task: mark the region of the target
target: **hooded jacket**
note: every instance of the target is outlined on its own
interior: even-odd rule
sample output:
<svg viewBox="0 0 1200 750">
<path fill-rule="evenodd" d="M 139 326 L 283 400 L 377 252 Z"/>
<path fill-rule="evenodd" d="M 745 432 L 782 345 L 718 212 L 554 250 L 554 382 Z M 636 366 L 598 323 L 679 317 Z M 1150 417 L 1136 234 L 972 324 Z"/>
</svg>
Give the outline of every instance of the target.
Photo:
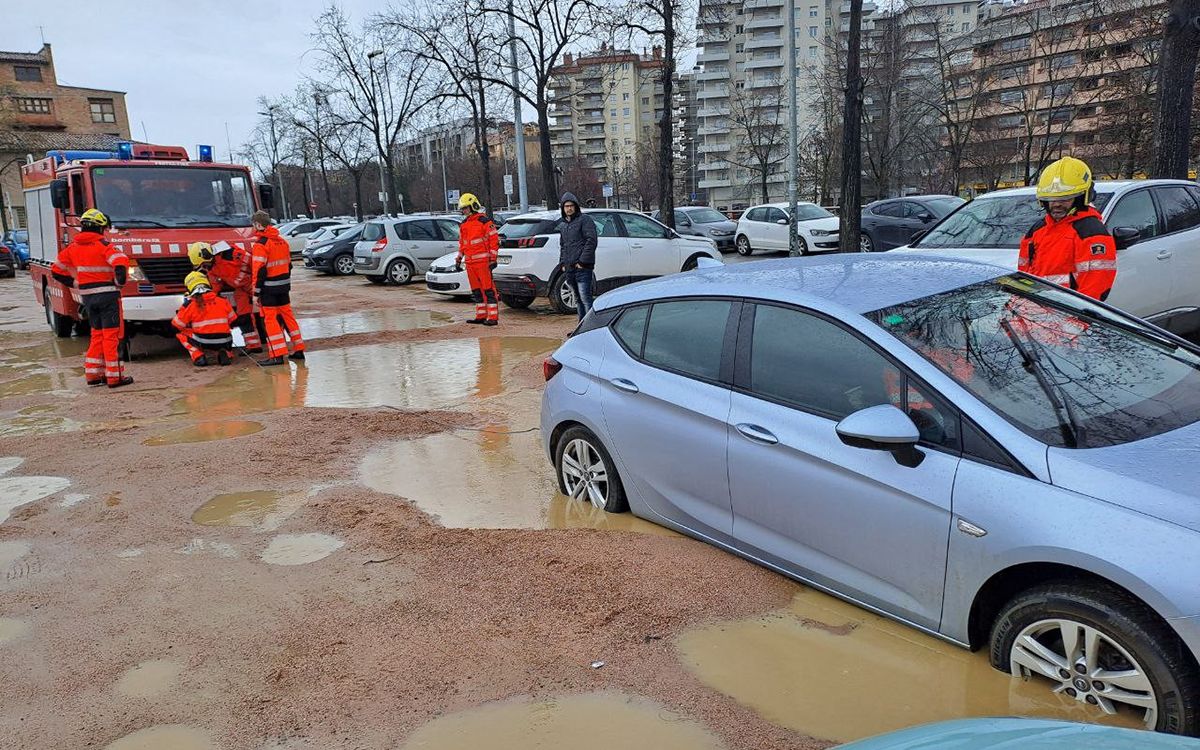
<svg viewBox="0 0 1200 750">
<path fill-rule="evenodd" d="M 577 263 L 587 269 L 594 269 L 596 252 L 598 241 L 598 231 L 594 220 L 582 212 L 578 199 L 572 192 L 565 192 L 561 200 L 563 221 L 560 225 L 560 265 L 573 269 Z M 569 219 L 565 211 L 565 205 L 568 201 L 576 205 L 576 215 Z"/>
</svg>

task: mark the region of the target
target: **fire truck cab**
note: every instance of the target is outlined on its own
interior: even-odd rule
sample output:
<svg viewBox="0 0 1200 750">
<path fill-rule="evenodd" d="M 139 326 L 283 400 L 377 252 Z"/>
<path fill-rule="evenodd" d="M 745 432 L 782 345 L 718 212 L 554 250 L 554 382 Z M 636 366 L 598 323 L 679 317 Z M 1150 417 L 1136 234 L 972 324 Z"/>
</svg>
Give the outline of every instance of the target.
<svg viewBox="0 0 1200 750">
<path fill-rule="evenodd" d="M 249 249 L 253 238 L 250 216 L 259 208 L 271 208 L 273 200 L 271 185 L 255 185 L 246 166 L 213 162 L 211 147 L 200 146 L 199 160 L 191 161 L 185 148 L 121 142 L 117 152 L 55 151 L 22 166 L 22 178 L 29 228 L 30 269 L 36 298 L 45 307 L 47 324 L 61 338 L 86 331 L 77 292 L 53 280 L 50 271 L 52 263 L 80 229 L 79 218 L 86 209 L 96 207 L 109 218 L 111 226 L 104 239 L 121 249 L 131 260 L 129 279 L 121 291 L 127 336 L 139 331 L 170 334 L 170 321 L 183 301 L 184 279 L 191 269 L 186 247 L 197 240 L 214 244 L 222 240 Z"/>
</svg>

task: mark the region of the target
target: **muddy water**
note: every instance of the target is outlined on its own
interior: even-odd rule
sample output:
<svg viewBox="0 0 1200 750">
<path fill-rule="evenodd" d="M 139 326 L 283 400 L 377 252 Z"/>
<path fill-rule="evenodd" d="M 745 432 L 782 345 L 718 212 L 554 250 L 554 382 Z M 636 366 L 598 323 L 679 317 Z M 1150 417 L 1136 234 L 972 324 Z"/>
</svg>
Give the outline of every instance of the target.
<svg viewBox="0 0 1200 750">
<path fill-rule="evenodd" d="M 16 468 L 22 464 L 24 460 L 22 457 L 0 457 L 0 475 L 3 475 Z"/>
<path fill-rule="evenodd" d="M 64 417 L 41 415 L 31 415 L 5 418 L 0 418 L 0 437 L 8 437 L 62 433 L 79 431 L 84 427 L 83 423 Z"/>
<path fill-rule="evenodd" d="M 142 442 L 145 446 L 161 446 L 224 440 L 253 434 L 265 429 L 262 423 L 245 420 L 225 420 L 223 421 L 202 421 L 181 429 L 154 436 Z"/>
<path fill-rule="evenodd" d="M 538 432 L 515 434 L 499 432 L 452 432 L 385 444 L 366 455 L 360 465 L 360 482 L 377 491 L 406 498 L 446 528 L 593 528 L 674 535 L 670 531 L 627 514 L 608 514 L 584 502 L 571 500 L 558 493 L 554 472 L 542 450 Z M 494 430 L 507 430 L 505 425 L 495 425 Z"/>
<path fill-rule="evenodd" d="M 107 745 L 104 750 L 213 750 L 217 748 L 208 732 L 198 728 L 185 725 L 160 725 L 139 730 Z"/>
<path fill-rule="evenodd" d="M 382 331 L 396 331 L 438 327 L 451 324 L 454 320 L 453 316 L 446 313 L 423 310 L 383 309 L 373 309 L 338 315 L 304 318 L 298 320 L 303 338 L 315 340 L 353 334 L 368 333 Z"/>
<path fill-rule="evenodd" d="M 207 502 L 194 512 L 191 520 L 197 524 L 213 526 L 256 526 L 277 510 L 282 493 L 274 491 L 253 491 L 218 495 Z"/>
<path fill-rule="evenodd" d="M 652 748 L 656 750 L 719 750 L 724 744 L 699 724 L 649 699 L 615 692 L 602 692 L 539 700 L 524 699 L 491 704 L 440 717 L 414 732 L 403 746 L 407 750 L 460 750 L 468 748 L 495 750 L 612 750 L 616 748 Z"/>
<path fill-rule="evenodd" d="M 0 398 L 6 398 L 48 392 L 54 389 L 55 379 L 50 373 L 38 373 L 0 382 Z"/>
<path fill-rule="evenodd" d="M 1072 698 L 1053 696 L 1047 683 L 1014 679 L 991 668 L 985 654 L 968 652 L 812 590 L 803 588 L 786 611 L 745 620 L 713 624 L 684 633 L 676 643 L 683 664 L 706 684 L 756 711 L 767 721 L 813 736 L 844 742 L 921 723 L 973 716 L 1031 716 L 1090 721 L 1099 719 Z M 1140 723 L 1127 714 L 1109 723 L 1137 727 Z"/>
<path fill-rule="evenodd" d="M 167 691 L 176 686 L 184 665 L 170 660 L 149 660 L 141 663 L 123 673 L 115 685 L 115 690 L 124 696 L 140 698 L 150 698 Z"/>
<path fill-rule="evenodd" d="M 31 365 L 40 366 L 52 359 L 82 357 L 89 343 L 87 338 L 51 339 L 42 343 L 30 346 L 20 345 L 29 342 L 29 336 L 20 337 L 4 337 L 0 344 L 0 365 Z"/>
<path fill-rule="evenodd" d="M 30 624 L 26 621 L 12 618 L 0 617 L 0 645 L 12 642 L 27 636 L 32 629 Z"/>
<path fill-rule="evenodd" d="M 344 542 L 332 536 L 318 533 L 307 533 L 305 534 L 281 534 L 273 537 L 260 556 L 263 561 L 269 564 L 289 566 L 309 564 L 323 559 L 344 546 Z"/>
<path fill-rule="evenodd" d="M 445 408 L 475 397 L 490 397 L 504 392 L 512 369 L 552 350 L 561 342 L 555 339 L 534 337 L 508 337 L 369 345 L 308 352 L 306 362 L 271 368 L 244 367 L 218 379 L 212 384 L 188 390 L 174 405 L 176 411 L 211 418 L 234 416 L 296 406 L 362 408 L 389 405 L 406 409 Z"/>
<path fill-rule="evenodd" d="M 61 491 L 70 485 L 70 481 L 64 478 L 40 476 L 17 476 L 13 477 L 0 477 L 0 523 L 4 523 L 9 517 L 13 510 L 23 505 L 34 502 L 43 498 Z"/>
</svg>

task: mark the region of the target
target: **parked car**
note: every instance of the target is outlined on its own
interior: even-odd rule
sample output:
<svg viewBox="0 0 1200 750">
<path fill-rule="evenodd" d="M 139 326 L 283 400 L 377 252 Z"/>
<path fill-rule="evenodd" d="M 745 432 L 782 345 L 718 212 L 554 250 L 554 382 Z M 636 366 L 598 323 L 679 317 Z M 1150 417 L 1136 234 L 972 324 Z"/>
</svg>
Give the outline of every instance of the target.
<svg viewBox="0 0 1200 750">
<path fill-rule="evenodd" d="M 27 268 L 30 260 L 28 229 L 17 229 L 15 230 L 10 230 L 3 236 L 3 242 L 14 254 L 18 268 L 23 270 Z"/>
<path fill-rule="evenodd" d="M 365 276 L 374 284 L 390 283 L 401 285 L 409 284 L 417 274 L 426 274 L 434 260 L 451 251 L 458 252 L 459 223 L 451 218 L 418 217 L 414 216 L 373 220 L 366 223 L 359 239 L 354 248 L 355 272 Z"/>
<path fill-rule="evenodd" d="M 356 226 L 355 224 L 341 223 L 336 223 L 318 229 L 305 238 L 304 245 L 305 249 L 315 247 L 336 238 L 344 232 Z"/>
<path fill-rule="evenodd" d="M 611 512 L 625 511 L 688 534 L 964 647 L 988 650 L 993 667 L 1077 700 L 1084 711 L 1123 713 L 1155 730 L 1200 733 L 1200 483 L 1200 349 L 1137 318 L 1042 280 L 989 264 L 914 254 L 855 254 L 746 263 L 650 281 L 607 294 L 547 363 L 540 430 L 563 493 Z"/>
<path fill-rule="evenodd" d="M 305 220 L 284 224 L 279 227 L 280 236 L 288 242 L 291 253 L 292 259 L 301 258 L 307 238 L 318 230 L 329 226 L 341 224 L 337 219 L 316 219 L 314 220 Z"/>
<path fill-rule="evenodd" d="M 731 252 L 734 248 L 734 238 L 738 224 L 710 207 L 698 206 L 677 207 L 674 212 L 675 230 L 682 235 L 712 238 L 721 252 Z M 660 221 L 660 211 L 656 209 L 650 216 L 654 219 Z"/>
<path fill-rule="evenodd" d="M 1200 206 L 1200 186 L 1183 180 L 1098 181 L 1094 203 L 1117 240 L 1117 277 L 1107 302 L 1177 333 L 1189 333 L 1200 330 Z M 925 253 L 974 259 L 1015 268 L 1021 239 L 1034 224 L 1045 218 L 1032 186 L 986 194 L 960 207 L 906 248 Z"/>
<path fill-rule="evenodd" d="M 756 251 L 783 252 L 789 251 L 788 230 L 788 203 L 776 203 L 752 207 L 745 212 L 737 223 L 735 247 L 739 255 L 750 256 Z M 839 219 L 827 210 L 813 203 L 800 202 L 797 207 L 797 231 L 800 254 L 834 250 L 838 248 Z"/>
<path fill-rule="evenodd" d="M 354 247 L 362 235 L 364 225 L 359 224 L 341 232 L 335 237 L 313 244 L 306 248 L 303 254 L 305 267 L 335 275 L 349 275 L 355 273 Z"/>
<path fill-rule="evenodd" d="M 1029 718 L 978 718 L 943 722 L 909 728 L 838 746 L 835 750 L 1015 750 L 1133 750 L 1200 750 L 1200 741 L 1192 738 L 1150 733 L 1131 729 Z"/>
<path fill-rule="evenodd" d="M 613 209 L 583 209 L 596 222 L 599 234 L 595 270 L 597 295 L 632 282 L 694 269 L 702 256 L 720 260 L 720 254 L 711 238 L 685 237 L 639 212 Z M 549 297 L 554 311 L 565 314 L 576 311 L 574 293 L 559 267 L 559 240 L 558 227 L 562 219 L 559 211 L 544 211 L 513 218 L 501 228 L 501 249 L 494 278 L 501 300 L 511 308 L 526 308 L 538 297 Z"/>
<path fill-rule="evenodd" d="M 8 245 L 0 243 L 0 276 L 15 277 L 18 264 L 15 255 Z"/>
<path fill-rule="evenodd" d="M 862 209 L 860 248 L 863 252 L 883 251 L 906 245 L 910 242 L 914 233 L 924 230 L 966 202 L 961 197 L 946 195 L 926 195 L 874 201 Z"/>
<path fill-rule="evenodd" d="M 471 291 L 465 270 L 459 270 L 456 265 L 457 251 L 439 257 L 432 263 L 429 270 L 425 275 L 426 286 L 429 291 L 446 296 L 470 296 Z"/>
</svg>

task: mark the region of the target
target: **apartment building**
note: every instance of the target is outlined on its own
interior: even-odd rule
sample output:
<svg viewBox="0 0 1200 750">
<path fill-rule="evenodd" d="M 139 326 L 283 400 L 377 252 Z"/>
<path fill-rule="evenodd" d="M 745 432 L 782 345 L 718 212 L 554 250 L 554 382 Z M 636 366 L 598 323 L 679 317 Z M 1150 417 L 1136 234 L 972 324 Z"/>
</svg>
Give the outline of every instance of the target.
<svg viewBox="0 0 1200 750">
<path fill-rule="evenodd" d="M 660 79 L 664 61 L 661 47 L 656 46 L 647 54 L 603 45 L 596 53 L 582 55 L 564 54 L 562 64 L 552 70 L 550 98 L 553 123 L 550 127 L 553 158 L 557 164 L 580 160 L 593 169 L 598 181 L 610 184 L 628 182 L 638 156 L 657 142 L 659 120 L 666 105 Z"/>
</svg>

